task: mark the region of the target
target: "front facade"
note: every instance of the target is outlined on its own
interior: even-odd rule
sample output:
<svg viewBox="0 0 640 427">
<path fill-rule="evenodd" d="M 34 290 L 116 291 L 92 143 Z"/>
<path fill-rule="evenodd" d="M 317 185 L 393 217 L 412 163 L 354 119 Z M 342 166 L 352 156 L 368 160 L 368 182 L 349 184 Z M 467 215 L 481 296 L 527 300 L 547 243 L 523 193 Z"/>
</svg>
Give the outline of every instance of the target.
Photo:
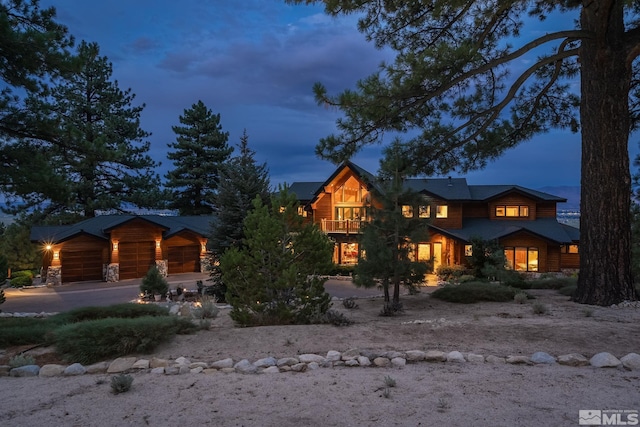
<svg viewBox="0 0 640 427">
<path fill-rule="evenodd" d="M 42 245 L 43 253 L 43 271 L 47 274 L 46 282 L 53 285 L 66 282 L 97 280 L 114 281 L 143 277 L 152 266 L 157 266 L 163 275 L 203 271 L 206 263 L 206 236 L 210 229 L 211 217 L 186 217 L 151 215 L 105 215 L 92 218 L 73 225 L 33 227 L 31 233 L 31 240 Z"/>
<path fill-rule="evenodd" d="M 414 243 L 413 252 L 418 261 L 432 261 L 435 269 L 441 265 L 465 265 L 470 254 L 472 239 L 497 240 L 504 250 L 508 267 L 517 271 L 538 273 L 574 270 L 580 266 L 578 252 L 579 232 L 577 228 L 559 223 L 556 218 L 556 205 L 566 199 L 515 185 L 468 185 L 465 178 L 407 179 L 404 185 L 423 196 L 424 203 L 419 206 L 402 206 L 403 215 L 430 220 L 428 241 Z M 335 241 L 334 261 L 339 264 L 353 264 L 357 262 L 359 251 L 358 238 L 361 225 L 367 221 L 367 206 L 375 203 L 375 176 L 349 161 L 342 165 L 324 182 L 293 183 L 289 190 L 296 194 L 302 206 L 300 213 L 316 224 Z"/>
</svg>

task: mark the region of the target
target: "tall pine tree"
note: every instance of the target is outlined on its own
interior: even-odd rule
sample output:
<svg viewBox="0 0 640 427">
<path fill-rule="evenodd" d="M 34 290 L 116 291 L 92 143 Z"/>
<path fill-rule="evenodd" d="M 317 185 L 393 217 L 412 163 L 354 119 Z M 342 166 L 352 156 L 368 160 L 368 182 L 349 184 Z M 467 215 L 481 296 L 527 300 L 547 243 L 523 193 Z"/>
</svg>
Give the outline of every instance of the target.
<svg viewBox="0 0 640 427">
<path fill-rule="evenodd" d="M 220 179 L 220 171 L 223 164 L 229 159 L 234 149 L 227 144 L 229 133 L 223 132 L 220 122 L 220 114 L 213 114 L 200 100 L 178 118 L 182 126 L 172 126 L 173 131 L 177 135 L 176 142 L 168 144 L 174 151 L 168 152 L 168 158 L 174 162 L 174 169 L 166 174 L 167 181 L 166 186 L 171 192 L 171 201 L 168 207 L 179 210 L 181 215 L 207 215 L 213 213 L 215 209 L 215 195 Z"/>
<path fill-rule="evenodd" d="M 217 193 L 214 200 L 216 206 L 215 219 L 212 223 L 212 230 L 209 242 L 209 247 L 217 257 L 227 249 L 240 244 L 244 236 L 242 224 L 246 216 L 253 206 L 253 200 L 258 196 L 264 205 L 268 205 L 270 197 L 270 186 L 267 165 L 257 163 L 255 159 L 255 152 L 248 147 L 248 136 L 245 129 L 238 145 L 239 153 L 221 168 L 220 179 Z"/>
<path fill-rule="evenodd" d="M 22 185 L 13 187 L 11 195 L 24 203 L 13 206 L 15 213 L 39 208 L 44 217 L 69 213 L 92 218 L 98 210 L 124 211 L 136 207 L 156 207 L 160 204 L 159 195 L 160 179 L 153 169 L 158 165 L 148 154 L 150 143 L 142 140 L 150 135 L 140 128 L 140 114 L 144 106 L 132 106 L 135 97 L 130 90 L 122 91 L 116 81 L 112 81 L 112 67 L 106 58 L 99 55 L 98 44 L 82 42 L 78 47 L 77 58 L 77 72 L 67 77 L 51 89 L 50 96 L 45 99 L 33 95 L 28 102 L 42 112 L 44 118 L 56 123 L 57 144 L 50 145 L 46 153 L 52 173 L 49 184 L 42 187 L 22 180 Z"/>
</svg>

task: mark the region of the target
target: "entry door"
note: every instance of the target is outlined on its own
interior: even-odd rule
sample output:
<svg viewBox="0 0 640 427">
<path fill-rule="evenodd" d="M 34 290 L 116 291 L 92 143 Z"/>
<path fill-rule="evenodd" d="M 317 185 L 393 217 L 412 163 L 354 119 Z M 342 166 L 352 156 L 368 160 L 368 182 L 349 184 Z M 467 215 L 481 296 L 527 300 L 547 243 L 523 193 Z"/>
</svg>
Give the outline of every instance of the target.
<svg viewBox="0 0 640 427">
<path fill-rule="evenodd" d="M 436 271 L 438 267 L 442 264 L 442 243 L 438 242 L 437 243 L 433 243 L 433 253 L 434 267 L 434 271 Z"/>
</svg>

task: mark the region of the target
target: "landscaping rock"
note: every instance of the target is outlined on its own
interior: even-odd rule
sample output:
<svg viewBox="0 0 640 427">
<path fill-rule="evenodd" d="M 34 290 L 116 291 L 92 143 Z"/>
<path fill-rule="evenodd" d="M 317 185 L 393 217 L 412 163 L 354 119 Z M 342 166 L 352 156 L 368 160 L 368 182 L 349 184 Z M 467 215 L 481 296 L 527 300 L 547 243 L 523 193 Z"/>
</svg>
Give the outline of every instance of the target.
<svg viewBox="0 0 640 427">
<path fill-rule="evenodd" d="M 350 367 L 356 367 L 360 366 L 360 365 L 357 359 L 350 359 L 344 362 L 344 364 L 345 366 Z"/>
<path fill-rule="evenodd" d="M 458 351 L 450 351 L 446 356 L 446 361 L 449 362 L 458 363 L 462 363 L 466 362 L 466 361 L 462 353 Z"/>
<path fill-rule="evenodd" d="M 190 360 L 184 357 L 180 357 L 176 359 L 175 362 L 176 365 L 188 365 L 192 362 Z"/>
<path fill-rule="evenodd" d="M 163 368 L 166 375 L 176 375 L 180 374 L 180 370 L 179 367 L 175 366 L 171 366 Z"/>
<path fill-rule="evenodd" d="M 506 358 L 506 363 L 513 364 L 531 364 L 531 360 L 526 356 L 517 356 L 511 355 Z"/>
<path fill-rule="evenodd" d="M 191 368 L 190 369 L 190 373 L 193 374 L 198 374 L 200 373 L 205 369 L 201 366 L 197 366 L 199 367 Z"/>
<path fill-rule="evenodd" d="M 589 365 L 589 360 L 584 356 L 580 354 L 576 353 L 569 354 L 563 355 L 558 356 L 557 362 L 562 365 L 577 367 L 578 366 L 584 366 Z"/>
<path fill-rule="evenodd" d="M 87 372 L 87 374 L 101 374 L 106 372 L 110 363 L 103 361 L 103 362 L 99 362 L 88 366 L 86 366 Z"/>
<path fill-rule="evenodd" d="M 306 363 L 315 362 L 320 364 L 325 362 L 326 359 L 322 356 L 315 354 L 303 354 L 298 356 L 299 361 L 302 363 Z"/>
<path fill-rule="evenodd" d="M 169 366 L 169 362 L 167 359 L 163 359 L 154 357 L 149 361 L 149 367 L 151 368 L 164 367 L 162 368 Z"/>
<path fill-rule="evenodd" d="M 473 363 L 483 363 L 486 361 L 485 360 L 484 356 L 478 354 L 470 353 L 467 356 L 467 361 Z"/>
<path fill-rule="evenodd" d="M 27 365 L 23 366 L 14 368 L 9 371 L 9 375 L 12 377 L 33 377 L 38 376 L 40 368 L 38 365 Z"/>
<path fill-rule="evenodd" d="M 425 360 L 426 354 L 424 351 L 416 350 L 411 350 L 406 352 L 406 360 L 410 362 L 414 362 L 423 361 Z"/>
<path fill-rule="evenodd" d="M 556 359 L 552 356 L 545 352 L 536 352 L 531 356 L 530 361 L 535 364 L 552 364 L 556 363 Z"/>
<path fill-rule="evenodd" d="M 189 364 L 189 368 L 192 369 L 200 368 L 204 369 L 208 368 L 208 364 L 204 362 L 193 362 Z"/>
<path fill-rule="evenodd" d="M 233 359 L 229 358 L 225 359 L 223 359 L 212 363 L 209 367 L 219 369 L 229 368 L 233 368 L 234 364 Z"/>
<path fill-rule="evenodd" d="M 246 359 L 243 359 L 235 364 L 234 367 L 237 372 L 245 374 L 252 374 L 257 372 L 257 367 L 250 362 Z"/>
<path fill-rule="evenodd" d="M 373 360 L 373 364 L 378 367 L 385 367 L 389 366 L 391 362 L 388 358 L 384 357 L 377 357 Z"/>
<path fill-rule="evenodd" d="M 281 358 L 277 360 L 276 366 L 280 367 L 287 366 L 292 366 L 297 364 L 301 362 L 297 358 L 291 357 L 284 357 L 286 358 Z"/>
<path fill-rule="evenodd" d="M 372 364 L 369 358 L 365 356 L 359 356 L 354 360 L 356 360 L 358 365 L 361 366 L 366 367 L 371 365 Z"/>
<path fill-rule="evenodd" d="M 444 352 L 437 350 L 430 350 L 426 352 L 425 353 L 425 358 L 424 360 L 428 362 L 444 362 L 447 360 L 447 356 Z"/>
<path fill-rule="evenodd" d="M 620 359 L 620 360 L 625 368 L 631 370 L 640 370 L 640 355 L 636 353 L 630 353 L 625 356 Z"/>
<path fill-rule="evenodd" d="M 343 352 L 341 356 L 342 360 L 347 360 L 356 358 L 361 355 L 361 353 L 359 349 L 350 349 L 344 352 Z"/>
<path fill-rule="evenodd" d="M 8 376 L 11 369 L 12 368 L 8 365 L 0 365 L 0 376 Z"/>
<path fill-rule="evenodd" d="M 406 359 L 402 357 L 393 357 L 395 358 L 391 359 L 391 364 L 392 366 L 397 368 L 401 368 L 405 367 L 406 363 Z"/>
<path fill-rule="evenodd" d="M 327 352 L 326 360 L 331 361 L 336 361 L 341 360 L 342 353 L 341 355 L 341 353 L 337 351 L 332 350 Z"/>
<path fill-rule="evenodd" d="M 165 372 L 165 367 L 155 367 L 157 368 L 152 368 L 150 372 L 153 374 L 164 374 Z"/>
<path fill-rule="evenodd" d="M 280 371 L 278 367 L 276 366 L 269 366 L 260 372 L 267 374 L 280 373 Z"/>
<path fill-rule="evenodd" d="M 269 367 L 276 366 L 277 362 L 277 360 L 273 357 L 266 357 L 268 358 L 263 358 L 258 360 L 253 363 L 257 368 L 264 368 Z"/>
<path fill-rule="evenodd" d="M 290 367 L 292 372 L 303 372 L 307 370 L 307 364 L 305 363 L 299 363 Z"/>
<path fill-rule="evenodd" d="M 500 357 L 493 355 L 488 355 L 485 360 L 487 363 L 498 364 L 502 364 L 506 363 L 506 359 L 502 357 Z"/>
<path fill-rule="evenodd" d="M 314 362 L 311 362 L 307 364 L 307 369 L 310 370 L 315 370 L 320 368 L 320 365 L 318 363 Z"/>
<path fill-rule="evenodd" d="M 70 365 L 66 368 L 65 369 L 63 373 L 66 376 L 74 376 L 83 375 L 87 372 L 86 368 L 81 364 L 79 363 L 75 363 Z"/>
<path fill-rule="evenodd" d="M 52 377 L 61 376 L 65 370 L 65 366 L 57 364 L 46 364 L 48 365 L 44 365 L 40 368 L 39 375 L 41 377 Z"/>
<path fill-rule="evenodd" d="M 136 357 L 122 357 L 116 359 L 111 363 L 107 369 L 107 373 L 121 373 L 130 370 L 137 359 Z"/>
<path fill-rule="evenodd" d="M 608 367 L 616 367 L 621 366 L 622 362 L 610 353 L 606 352 L 602 352 L 593 356 L 590 360 L 590 364 L 595 367 L 599 368 Z"/>
<path fill-rule="evenodd" d="M 150 361 L 146 359 L 139 359 L 132 365 L 132 369 L 149 369 L 150 365 Z"/>
</svg>

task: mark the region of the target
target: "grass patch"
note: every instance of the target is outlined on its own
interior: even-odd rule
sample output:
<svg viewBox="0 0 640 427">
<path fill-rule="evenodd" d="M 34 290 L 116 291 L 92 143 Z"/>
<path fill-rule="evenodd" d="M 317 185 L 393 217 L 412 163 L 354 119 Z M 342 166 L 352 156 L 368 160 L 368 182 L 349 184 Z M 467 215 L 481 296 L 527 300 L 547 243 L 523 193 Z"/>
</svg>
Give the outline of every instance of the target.
<svg viewBox="0 0 640 427">
<path fill-rule="evenodd" d="M 159 344 L 168 340 L 176 333 L 190 333 L 196 331 L 197 326 L 187 319 L 170 316 L 163 317 L 153 316 L 146 316 L 133 319 L 111 318 L 88 321 L 65 325 L 53 331 L 55 345 L 57 352 L 69 361 L 85 364 L 89 364 L 114 357 L 118 357 L 133 353 L 144 353 L 152 351 Z"/>
<path fill-rule="evenodd" d="M 513 300 L 518 290 L 511 287 L 492 283 L 480 282 L 467 282 L 457 285 L 447 285 L 434 291 L 431 295 L 435 298 L 450 302 L 461 303 L 473 303 L 483 301 L 505 302 Z"/>
</svg>

